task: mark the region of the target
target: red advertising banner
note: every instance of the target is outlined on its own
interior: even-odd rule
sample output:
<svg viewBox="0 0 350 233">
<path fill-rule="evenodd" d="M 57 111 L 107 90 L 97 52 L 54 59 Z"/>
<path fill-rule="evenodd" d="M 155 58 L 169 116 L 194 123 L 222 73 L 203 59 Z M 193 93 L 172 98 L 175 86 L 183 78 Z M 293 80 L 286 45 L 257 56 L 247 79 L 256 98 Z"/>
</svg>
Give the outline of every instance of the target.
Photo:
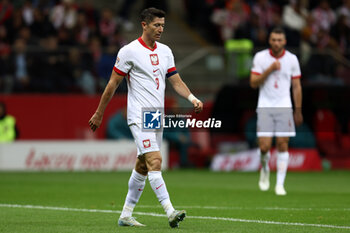
<svg viewBox="0 0 350 233">
<path fill-rule="evenodd" d="M 214 157 L 211 165 L 211 169 L 215 171 L 231 171 L 235 170 L 240 171 L 258 171 L 260 167 L 260 160 L 257 148 L 252 150 L 244 151 L 238 153 L 232 154 L 219 154 Z M 290 149 L 289 152 L 290 155 L 289 160 L 288 171 L 318 171 L 322 170 L 322 166 L 320 157 L 316 149 Z M 269 163 L 271 170 L 276 170 L 277 151 L 274 148 L 271 152 L 271 157 Z"/>
</svg>

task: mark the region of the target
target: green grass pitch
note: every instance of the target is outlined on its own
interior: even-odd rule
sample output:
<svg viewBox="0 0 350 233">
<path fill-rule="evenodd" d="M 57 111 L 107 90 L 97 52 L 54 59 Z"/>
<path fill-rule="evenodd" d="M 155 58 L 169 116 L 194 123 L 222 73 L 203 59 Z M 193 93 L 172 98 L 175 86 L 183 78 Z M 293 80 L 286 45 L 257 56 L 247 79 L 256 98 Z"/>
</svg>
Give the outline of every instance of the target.
<svg viewBox="0 0 350 233">
<path fill-rule="evenodd" d="M 118 227 L 117 222 L 127 191 L 127 183 L 131 172 L 60 172 L 56 173 L 42 172 L 32 173 L 10 172 L 0 172 L 0 232 L 13 233 L 50 233 L 55 232 L 59 233 L 68 232 L 76 233 L 113 232 L 213 232 L 316 232 L 350 232 L 350 171 L 339 171 L 304 173 L 287 173 L 286 184 L 287 196 L 276 196 L 273 191 L 275 180 L 275 173 L 271 174 L 271 189 L 265 193 L 258 190 L 258 173 L 244 173 L 240 172 L 220 173 L 211 172 L 206 170 L 186 170 L 184 171 L 168 171 L 163 173 L 171 199 L 175 208 L 187 210 L 188 216 L 178 229 L 171 229 L 168 224 L 167 219 L 148 182 L 140 200 L 134 211 L 134 216 L 148 227 L 140 228 Z"/>
</svg>

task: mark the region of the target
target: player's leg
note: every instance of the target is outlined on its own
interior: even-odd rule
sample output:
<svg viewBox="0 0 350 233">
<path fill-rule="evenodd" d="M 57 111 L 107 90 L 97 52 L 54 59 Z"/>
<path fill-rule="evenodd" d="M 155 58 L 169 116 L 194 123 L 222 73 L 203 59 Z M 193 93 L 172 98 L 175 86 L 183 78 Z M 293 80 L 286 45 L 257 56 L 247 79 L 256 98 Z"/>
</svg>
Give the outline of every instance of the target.
<svg viewBox="0 0 350 233">
<path fill-rule="evenodd" d="M 259 148 L 259 152 L 261 164 L 259 183 L 260 190 L 265 191 L 269 189 L 270 184 L 269 180 L 269 176 L 270 172 L 268 163 L 270 158 L 270 150 L 272 142 L 272 138 L 274 134 L 275 128 L 273 117 L 273 111 L 269 108 L 258 108 L 257 111 L 257 133 Z"/>
<path fill-rule="evenodd" d="M 139 156 L 136 162 L 135 169 L 133 170 L 128 183 L 128 191 L 123 208 L 121 215 L 117 223 L 121 226 L 146 226 L 136 221 L 132 216 L 133 210 L 140 198 L 145 186 L 145 182 L 147 178 L 147 172 L 148 172 L 144 157 L 145 156 Z"/>
<path fill-rule="evenodd" d="M 293 137 L 296 135 L 295 130 L 293 115 L 292 109 L 288 108 L 279 109 L 279 111 L 276 115 L 276 136 L 277 158 L 276 162 L 277 172 L 277 177 L 275 191 L 277 195 L 285 195 L 287 194 L 284 188 L 284 183 L 287 171 L 289 158 L 288 147 L 289 137 Z"/>
<path fill-rule="evenodd" d="M 276 163 L 277 171 L 277 177 L 275 191 L 277 195 L 285 195 L 287 194 L 284 188 L 284 183 L 287 171 L 289 158 L 288 147 L 289 137 L 276 137 L 277 156 L 277 165 Z"/>
<path fill-rule="evenodd" d="M 144 134 L 141 130 L 140 126 L 134 124 L 130 126 L 131 132 L 135 140 L 137 148 L 137 155 L 138 155 L 135 166 L 135 169 L 133 170 L 128 183 L 128 191 L 123 208 L 121 215 L 118 222 L 119 226 L 145 226 L 137 221 L 132 217 L 132 213 L 135 206 L 139 200 L 145 186 L 145 182 L 147 178 L 147 172 L 148 172 L 144 156 L 143 155 L 143 151 L 142 142 Z"/>
<path fill-rule="evenodd" d="M 259 186 L 260 190 L 264 191 L 268 190 L 270 185 L 269 178 L 270 170 L 269 168 L 270 150 L 272 142 L 272 137 L 259 137 L 258 140 L 259 146 L 259 150 L 261 165 L 259 182 Z"/>
<path fill-rule="evenodd" d="M 173 227 L 178 227 L 178 223 L 184 219 L 186 215 L 186 211 L 179 211 L 175 210 L 170 200 L 169 194 L 167 190 L 166 185 L 162 176 L 161 169 L 162 158 L 159 151 L 152 151 L 154 152 L 149 152 L 145 154 L 146 165 L 147 165 L 149 181 L 152 188 L 168 217 L 170 226 Z"/>
</svg>

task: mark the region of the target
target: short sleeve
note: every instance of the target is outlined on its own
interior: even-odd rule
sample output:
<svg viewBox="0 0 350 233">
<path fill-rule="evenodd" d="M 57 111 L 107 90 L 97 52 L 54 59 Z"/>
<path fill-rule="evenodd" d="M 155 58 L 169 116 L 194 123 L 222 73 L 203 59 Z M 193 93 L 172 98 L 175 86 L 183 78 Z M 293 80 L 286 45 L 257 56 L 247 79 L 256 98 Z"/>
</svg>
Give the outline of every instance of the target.
<svg viewBox="0 0 350 233">
<path fill-rule="evenodd" d="M 127 75 L 132 67 L 132 63 L 130 55 L 133 53 L 127 51 L 127 48 L 124 47 L 119 50 L 115 64 L 113 70 L 120 75 L 125 76 Z"/>
<path fill-rule="evenodd" d="M 299 63 L 297 58 L 294 54 L 292 61 L 292 79 L 301 78 L 301 72 Z"/>
<path fill-rule="evenodd" d="M 253 64 L 251 69 L 251 73 L 259 75 L 263 73 L 263 69 L 261 64 L 261 60 L 259 54 L 256 54 L 253 59 Z"/>
<path fill-rule="evenodd" d="M 174 57 L 172 52 L 169 48 L 168 56 L 168 60 L 167 71 L 166 77 L 168 78 L 177 73 L 177 71 L 175 65 Z"/>
</svg>

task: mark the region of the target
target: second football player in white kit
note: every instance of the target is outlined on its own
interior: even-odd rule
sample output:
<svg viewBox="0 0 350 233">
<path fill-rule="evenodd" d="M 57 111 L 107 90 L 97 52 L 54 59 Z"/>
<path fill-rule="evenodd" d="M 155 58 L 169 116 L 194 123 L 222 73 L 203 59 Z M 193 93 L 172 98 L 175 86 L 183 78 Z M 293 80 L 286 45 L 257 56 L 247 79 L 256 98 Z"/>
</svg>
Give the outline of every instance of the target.
<svg viewBox="0 0 350 233">
<path fill-rule="evenodd" d="M 257 114 L 258 118 L 257 125 L 257 133 L 262 167 L 260 171 L 259 188 L 263 191 L 268 190 L 270 185 L 269 178 L 269 167 L 268 163 L 270 156 L 270 151 L 273 137 L 276 136 L 277 158 L 277 177 L 275 191 L 276 195 L 287 195 L 284 185 L 288 164 L 289 157 L 288 148 L 289 137 L 295 137 L 295 128 L 294 123 L 298 126 L 303 122 L 302 109 L 302 92 L 300 80 L 301 74 L 299 63 L 297 57 L 293 54 L 285 50 L 286 40 L 284 30 L 277 28 L 270 33 L 269 39 L 270 49 L 266 49 L 257 53 L 254 57 L 251 72 L 250 83 L 253 88 L 259 88 L 259 95 L 257 109 Z M 293 91 L 294 109 L 294 115 L 293 112 L 290 90 L 291 86 Z"/>
</svg>

